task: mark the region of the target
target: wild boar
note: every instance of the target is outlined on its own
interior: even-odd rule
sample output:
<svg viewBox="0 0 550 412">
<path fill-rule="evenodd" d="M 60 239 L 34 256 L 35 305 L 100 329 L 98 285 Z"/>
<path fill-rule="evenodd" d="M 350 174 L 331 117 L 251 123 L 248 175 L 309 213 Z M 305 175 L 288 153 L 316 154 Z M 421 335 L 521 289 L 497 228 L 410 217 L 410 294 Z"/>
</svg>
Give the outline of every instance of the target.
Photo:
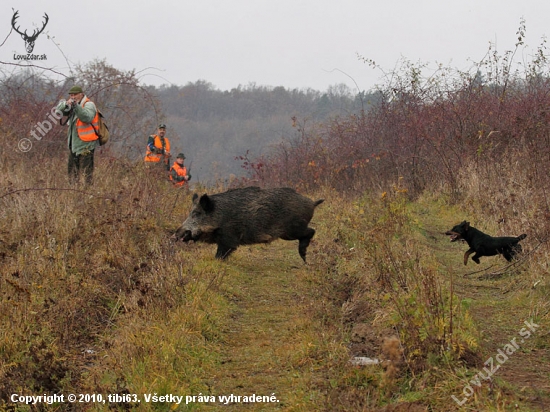
<svg viewBox="0 0 550 412">
<path fill-rule="evenodd" d="M 316 231 L 308 226 L 313 216 L 315 207 L 322 203 L 324 199 L 314 201 L 297 193 L 293 188 L 286 188 L 262 189 L 258 187 L 248 187 L 236 189 L 213 195 L 204 194 L 199 198 L 197 194 L 193 194 L 193 207 L 188 217 L 174 235 L 177 240 L 181 239 L 185 242 L 191 240 L 217 244 L 218 248 L 215 257 L 219 259 L 225 259 L 241 245 L 268 243 L 279 238 L 286 240 L 299 240 L 298 250 L 302 259 L 306 262 L 306 250 Z"/>
</svg>

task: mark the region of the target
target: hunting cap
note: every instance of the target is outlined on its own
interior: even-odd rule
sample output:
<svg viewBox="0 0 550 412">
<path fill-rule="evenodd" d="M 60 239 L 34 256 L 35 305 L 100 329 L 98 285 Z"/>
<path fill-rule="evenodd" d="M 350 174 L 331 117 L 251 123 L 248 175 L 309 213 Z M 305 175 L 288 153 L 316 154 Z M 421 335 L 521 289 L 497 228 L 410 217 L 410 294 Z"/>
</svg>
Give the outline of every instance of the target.
<svg viewBox="0 0 550 412">
<path fill-rule="evenodd" d="M 185 159 L 185 155 L 183 153 L 179 153 L 177 156 L 177 158 Z"/>
<path fill-rule="evenodd" d="M 68 93 L 70 94 L 74 94 L 83 93 L 83 89 L 79 86 L 74 85 L 71 89 L 70 89 Z"/>
<path fill-rule="evenodd" d="M 158 128 L 161 129 L 166 129 L 166 125 L 164 123 L 160 123 L 162 124 L 159 124 Z"/>
</svg>

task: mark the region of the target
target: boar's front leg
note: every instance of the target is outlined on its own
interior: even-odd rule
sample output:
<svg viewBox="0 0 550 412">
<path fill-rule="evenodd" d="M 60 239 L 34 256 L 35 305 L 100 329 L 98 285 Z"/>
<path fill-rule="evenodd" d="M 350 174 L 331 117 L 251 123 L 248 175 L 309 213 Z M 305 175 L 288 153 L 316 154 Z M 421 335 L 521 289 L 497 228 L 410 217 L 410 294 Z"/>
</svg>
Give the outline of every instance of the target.
<svg viewBox="0 0 550 412">
<path fill-rule="evenodd" d="M 239 245 L 239 241 L 232 236 L 226 234 L 228 233 L 224 233 L 220 230 L 216 235 L 216 241 L 218 248 L 215 257 L 222 260 L 226 259 L 229 255 L 237 249 Z"/>
<path fill-rule="evenodd" d="M 236 250 L 236 248 L 232 248 L 222 244 L 218 244 L 217 252 L 216 253 L 215 258 L 222 260 L 225 260 L 232 252 Z"/>
</svg>

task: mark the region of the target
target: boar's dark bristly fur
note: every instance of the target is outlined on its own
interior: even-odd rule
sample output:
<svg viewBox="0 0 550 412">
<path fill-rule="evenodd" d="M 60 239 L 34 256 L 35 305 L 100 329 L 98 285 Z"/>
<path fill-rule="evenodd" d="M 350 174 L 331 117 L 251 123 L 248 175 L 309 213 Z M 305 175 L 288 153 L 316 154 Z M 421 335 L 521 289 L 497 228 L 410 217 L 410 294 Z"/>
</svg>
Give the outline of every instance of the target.
<svg viewBox="0 0 550 412">
<path fill-rule="evenodd" d="M 195 193 L 193 197 L 193 207 L 188 217 L 174 235 L 176 239 L 181 239 L 185 242 L 191 240 L 217 244 L 216 258 L 225 259 L 241 245 L 268 243 L 276 239 L 293 240 L 299 240 L 299 253 L 305 263 L 307 248 L 316 231 L 308 226 L 313 216 L 315 207 L 322 203 L 324 199 L 314 201 L 297 193 L 294 189 L 286 188 L 262 189 L 258 187 L 248 187 L 230 190 L 226 192 L 212 195 L 203 194 L 200 198 Z"/>
</svg>

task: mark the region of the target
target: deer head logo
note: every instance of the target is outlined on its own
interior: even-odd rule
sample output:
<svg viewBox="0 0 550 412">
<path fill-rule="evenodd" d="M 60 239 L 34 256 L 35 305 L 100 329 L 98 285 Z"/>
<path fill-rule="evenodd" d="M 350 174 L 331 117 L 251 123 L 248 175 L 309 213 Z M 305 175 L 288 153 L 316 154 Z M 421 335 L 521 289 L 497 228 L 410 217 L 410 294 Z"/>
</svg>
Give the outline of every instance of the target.
<svg viewBox="0 0 550 412">
<path fill-rule="evenodd" d="M 16 21 L 18 17 L 18 11 L 16 11 L 12 18 L 12 26 L 15 31 L 20 34 L 25 42 L 25 46 L 28 53 L 32 53 L 34 48 L 35 42 L 39 34 L 43 31 L 47 24 L 49 20 L 48 14 L 44 13 L 45 20 L 41 29 L 37 30 L 34 30 L 32 35 L 30 37 L 27 33 L 27 29 L 22 33 L 17 26 L 16 28 Z"/>
</svg>

